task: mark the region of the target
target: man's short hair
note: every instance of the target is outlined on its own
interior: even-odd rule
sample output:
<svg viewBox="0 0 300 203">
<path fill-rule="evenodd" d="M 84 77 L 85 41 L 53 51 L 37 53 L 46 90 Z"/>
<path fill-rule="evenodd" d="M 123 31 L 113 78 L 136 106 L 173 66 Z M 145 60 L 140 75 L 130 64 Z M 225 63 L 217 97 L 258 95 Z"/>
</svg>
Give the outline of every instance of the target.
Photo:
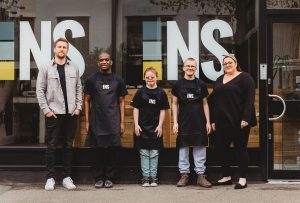
<svg viewBox="0 0 300 203">
<path fill-rule="evenodd" d="M 109 55 L 109 58 L 112 59 L 111 56 L 111 54 L 107 51 L 100 51 L 98 56 L 103 55 L 101 54 L 105 54 Z"/>
<path fill-rule="evenodd" d="M 191 61 L 195 62 L 196 67 L 197 66 L 197 62 L 195 58 L 189 57 L 185 60 L 184 61 L 184 65 L 187 61 Z"/>
<path fill-rule="evenodd" d="M 67 39 L 65 38 L 60 37 L 60 39 L 59 37 L 56 41 L 55 39 L 54 46 L 55 48 L 57 44 L 57 43 L 61 41 L 64 42 L 66 42 L 68 47 L 69 47 L 69 43 Z"/>
</svg>

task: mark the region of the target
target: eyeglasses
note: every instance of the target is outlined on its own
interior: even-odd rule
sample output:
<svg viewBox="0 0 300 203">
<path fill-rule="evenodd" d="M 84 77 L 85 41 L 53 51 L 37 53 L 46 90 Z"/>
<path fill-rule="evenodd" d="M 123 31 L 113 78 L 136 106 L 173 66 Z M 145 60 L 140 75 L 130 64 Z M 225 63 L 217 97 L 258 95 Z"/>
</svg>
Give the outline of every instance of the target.
<svg viewBox="0 0 300 203">
<path fill-rule="evenodd" d="M 193 65 L 186 65 L 183 67 L 190 68 L 195 68 L 195 66 Z"/>
<path fill-rule="evenodd" d="M 152 76 L 147 76 L 149 77 L 145 77 L 145 79 L 150 80 L 150 79 L 154 79 L 156 77 Z"/>
<path fill-rule="evenodd" d="M 223 66 L 232 65 L 234 63 L 232 62 L 226 62 L 228 63 L 223 63 Z"/>
<path fill-rule="evenodd" d="M 102 59 L 98 59 L 99 63 L 100 62 L 106 61 L 107 62 L 111 60 L 108 58 L 104 58 Z"/>
</svg>

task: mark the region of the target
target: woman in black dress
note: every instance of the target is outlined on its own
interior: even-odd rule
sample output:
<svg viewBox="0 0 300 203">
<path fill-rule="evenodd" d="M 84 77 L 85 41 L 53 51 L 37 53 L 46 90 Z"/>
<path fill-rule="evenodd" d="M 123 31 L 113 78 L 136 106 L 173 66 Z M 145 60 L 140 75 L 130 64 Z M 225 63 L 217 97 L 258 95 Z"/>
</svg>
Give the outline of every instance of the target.
<svg viewBox="0 0 300 203">
<path fill-rule="evenodd" d="M 228 185 L 232 184 L 230 168 L 230 153 L 229 155 L 230 144 L 233 142 L 236 155 L 238 160 L 239 168 L 239 180 L 234 189 L 243 189 L 247 187 L 246 175 L 248 166 L 249 159 L 247 149 L 248 140 L 251 127 L 256 125 L 256 120 L 254 104 L 255 98 L 255 83 L 251 76 L 247 73 L 241 71 L 236 58 L 233 54 L 224 55 L 223 64 L 225 74 L 218 78 L 215 83 L 214 89 L 211 95 L 212 107 L 212 127 L 216 134 L 216 148 L 219 154 L 222 168 L 223 177 L 214 184 L 217 185 Z"/>
</svg>

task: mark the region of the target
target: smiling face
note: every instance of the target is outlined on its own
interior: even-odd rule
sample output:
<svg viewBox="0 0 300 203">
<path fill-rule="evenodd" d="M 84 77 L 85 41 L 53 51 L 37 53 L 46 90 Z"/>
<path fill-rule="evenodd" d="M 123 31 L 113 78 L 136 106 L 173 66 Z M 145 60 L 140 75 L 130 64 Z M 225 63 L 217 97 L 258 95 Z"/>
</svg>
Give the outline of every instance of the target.
<svg viewBox="0 0 300 203">
<path fill-rule="evenodd" d="M 236 73 L 237 71 L 237 62 L 231 58 L 229 57 L 225 57 L 223 61 L 223 65 L 224 71 L 225 73 L 231 75 Z"/>
<path fill-rule="evenodd" d="M 155 71 L 149 70 L 144 73 L 144 77 L 146 84 L 147 87 L 150 88 L 155 88 L 157 85 L 157 76 Z"/>
<path fill-rule="evenodd" d="M 184 63 L 183 70 L 185 74 L 185 77 L 191 78 L 195 76 L 194 75 L 197 69 L 196 66 L 196 61 L 192 60 L 186 60 Z"/>
<path fill-rule="evenodd" d="M 54 49 L 55 58 L 62 59 L 66 58 L 68 51 L 68 43 L 63 41 L 58 41 L 55 46 Z"/>
<path fill-rule="evenodd" d="M 102 53 L 100 53 L 97 64 L 100 69 L 101 73 L 102 72 L 108 73 L 111 72 L 112 63 L 113 63 L 109 54 L 104 52 Z"/>
</svg>

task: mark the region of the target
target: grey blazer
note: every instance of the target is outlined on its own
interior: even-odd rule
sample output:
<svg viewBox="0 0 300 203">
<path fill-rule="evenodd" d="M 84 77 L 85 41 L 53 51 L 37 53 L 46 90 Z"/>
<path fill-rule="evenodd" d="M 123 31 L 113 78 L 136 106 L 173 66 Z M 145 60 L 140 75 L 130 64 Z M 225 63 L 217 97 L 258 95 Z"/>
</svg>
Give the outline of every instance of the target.
<svg viewBox="0 0 300 203">
<path fill-rule="evenodd" d="M 56 114 L 66 114 L 65 105 L 63 93 L 60 83 L 59 75 L 57 69 L 57 65 L 53 60 L 46 64 L 42 65 L 39 69 L 37 80 L 36 89 L 36 93 L 40 108 L 42 109 L 45 115 L 51 111 Z M 69 60 L 66 61 L 65 68 L 66 85 L 67 97 L 67 101 L 69 112 L 69 114 L 73 113 L 76 109 L 82 110 L 82 87 L 80 78 L 79 74 L 79 70 L 77 66 Z"/>
</svg>

